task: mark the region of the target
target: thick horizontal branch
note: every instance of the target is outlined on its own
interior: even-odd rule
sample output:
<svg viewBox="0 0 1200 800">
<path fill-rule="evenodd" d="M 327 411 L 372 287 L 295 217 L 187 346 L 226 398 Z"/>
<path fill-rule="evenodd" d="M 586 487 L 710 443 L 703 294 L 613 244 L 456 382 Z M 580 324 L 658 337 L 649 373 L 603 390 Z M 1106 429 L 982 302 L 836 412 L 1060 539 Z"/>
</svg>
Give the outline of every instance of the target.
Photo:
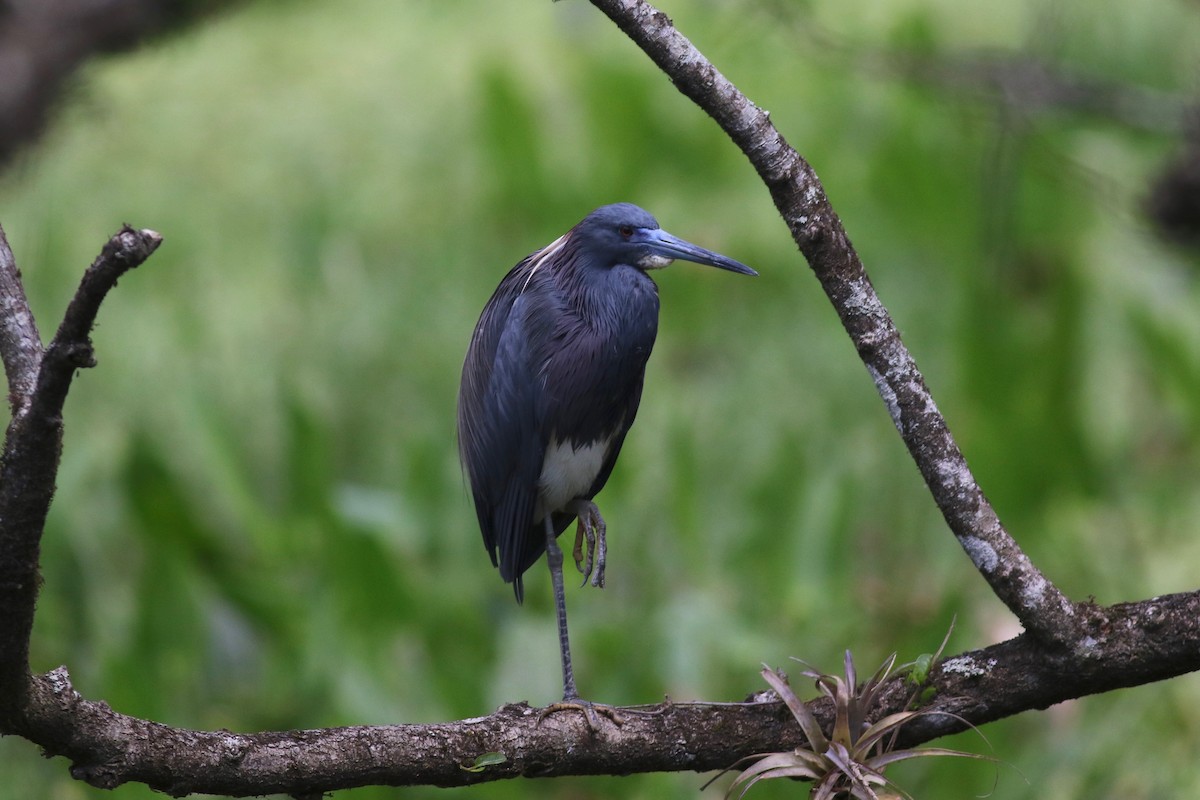
<svg viewBox="0 0 1200 800">
<path fill-rule="evenodd" d="M 18 733 L 43 746 L 48 754 L 69 756 L 76 777 L 106 789 L 134 780 L 179 797 L 192 792 L 244 796 L 282 792 L 302 796 L 363 785 L 467 785 L 506 778 L 678 771 L 704 772 L 728 768 L 743 756 L 789 750 L 801 744 L 801 734 L 782 703 L 670 703 L 622 710 L 623 725 L 605 722 L 593 733 L 581 715 L 558 713 L 538 724 L 538 712 L 522 704 L 504 706 L 489 716 L 440 724 L 372 726 L 249 734 L 184 730 L 128 717 L 99 702 L 84 700 L 72 688 L 64 668 L 34 678 L 28 707 Z M 1200 592 L 1196 592 L 1091 610 L 1089 646 L 1070 652 L 1047 647 L 1029 634 L 980 650 L 944 659 L 932 672 L 929 684 L 937 690 L 929 711 L 902 730 L 902 746 L 912 746 L 962 729 L 1075 698 L 1177 676 L 1200 668 Z M 900 677 L 885 692 L 874 717 L 903 710 L 913 691 Z M 830 702 L 821 699 L 810 704 L 827 729 L 833 716 Z"/>
<path fill-rule="evenodd" d="M 1200 590 L 1107 607 L 1085 604 L 1081 609 L 1085 639 L 1069 653 L 1043 644 L 1028 634 L 972 653 L 945 659 L 936 670 L 934 683 L 938 691 L 932 710 L 949 712 L 976 726 L 1029 710 L 1044 709 L 1063 701 L 1172 678 L 1200 670 Z M 919 744 L 968 727 L 950 715 L 930 714 L 917 719 L 901 732 L 900 746 Z M 899 687 L 890 699 L 902 698 L 905 690 Z"/>
<path fill-rule="evenodd" d="M 1078 638 L 1079 625 L 1073 605 L 1032 563 L 1006 530 L 975 480 L 908 349 L 872 285 L 813 168 L 779 135 L 766 114 L 743 95 L 674 27 L 665 15 L 643 0 L 592 0 L 669 76 L 678 89 L 714 119 L 747 156 L 770 191 L 777 208 L 840 317 L 948 525 L 985 579 L 1027 630 L 1049 642 L 1068 643 Z"/>
</svg>

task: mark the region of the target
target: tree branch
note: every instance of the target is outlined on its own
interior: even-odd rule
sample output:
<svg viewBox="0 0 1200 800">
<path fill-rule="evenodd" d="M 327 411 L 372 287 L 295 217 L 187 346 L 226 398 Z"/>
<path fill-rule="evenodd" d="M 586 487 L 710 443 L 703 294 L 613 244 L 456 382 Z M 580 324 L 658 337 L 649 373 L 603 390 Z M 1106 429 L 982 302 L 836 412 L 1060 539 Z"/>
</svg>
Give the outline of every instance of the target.
<svg viewBox="0 0 1200 800">
<path fill-rule="evenodd" d="M 9 404 L 15 416 L 23 414 L 33 392 L 42 355 L 41 340 L 21 282 L 21 277 L 4 230 L 0 226 L 0 351 L 9 385 Z"/>
<path fill-rule="evenodd" d="M 962 92 L 982 92 L 990 89 L 1005 104 L 1025 115 L 1041 112 L 1065 112 L 1091 115 L 1116 122 L 1132 129 L 1162 134 L 1178 135 L 1186 130 L 1195 114 L 1195 100 L 1181 94 L 1142 86 L 1121 84 L 1081 74 L 1030 56 L 1018 58 L 989 55 L 965 55 L 937 58 L 898 54 L 882 57 L 889 75 L 901 74 L 916 80 Z"/>
<path fill-rule="evenodd" d="M 69 305 L 58 330 L 43 358 L 34 400 L 42 414 L 48 418 L 60 415 L 75 369 L 95 366 L 90 334 L 102 301 L 124 273 L 144 262 L 161 245 L 161 236 L 152 230 L 137 231 L 125 225 L 104 247 L 101 253 L 85 273 L 80 285 Z"/>
<path fill-rule="evenodd" d="M 176 796 L 197 793 L 248 796 L 282 792 L 300 796 L 366 785 L 420 785 L 459 786 L 518 777 L 543 777 L 725 769 L 745 756 L 792 749 L 801 743 L 801 733 L 781 702 L 724 703 L 671 703 L 622 710 L 624 723 L 593 732 L 580 715 L 553 715 L 539 726 L 537 711 L 524 704 L 506 705 L 490 716 L 432 725 L 361 726 L 316 730 L 246 734 L 179 729 L 122 715 L 102 703 L 83 699 L 72 689 L 65 667 L 33 679 L 21 728 L 8 729 L 42 745 L 48 754 L 70 756 L 73 776 L 104 789 L 135 780 Z M 929 684 L 937 692 L 926 713 L 901 729 L 901 746 L 913 746 L 976 725 L 1076 698 L 1180 675 L 1200 668 L 1200 593 L 1188 593 L 1095 610 L 1089 649 L 1072 653 L 1049 648 L 1030 634 L 943 660 L 933 671 Z M 904 710 L 913 690 L 899 677 L 885 690 L 875 717 Z M 827 730 L 833 718 L 832 703 L 824 699 L 809 704 Z M 475 761 L 485 754 L 500 754 L 501 762 L 475 769 Z"/>
<path fill-rule="evenodd" d="M 928 53 L 902 46 L 864 46 L 826 30 L 813 15 L 798 10 L 793 15 L 794 31 L 823 63 L 835 58 L 838 65 L 870 73 L 874 77 L 891 81 L 899 80 L 922 84 L 981 99 L 996 100 L 1024 117 L 1045 114 L 1080 114 L 1111 121 L 1134 130 L 1176 137 L 1195 129 L 1196 99 L 1186 94 L 1135 83 L 1124 83 L 1072 69 L 1065 64 L 1029 53 L 1012 54 L 990 50 Z"/>
<path fill-rule="evenodd" d="M 1073 605 L 1032 563 L 1008 533 L 973 476 L 912 357 L 872 285 L 814 170 L 784 139 L 769 121 L 769 115 L 746 98 L 673 26 L 667 16 L 643 0 L 592 0 L 593 4 L 607 15 L 668 75 L 679 90 L 713 118 L 751 162 L 770 191 L 777 208 L 837 312 L 877 388 L 894 423 L 952 532 L 994 591 L 1028 631 L 1046 641 L 1068 646 L 1078 638 L 1079 625 Z"/>
<path fill-rule="evenodd" d="M 148 38 L 183 27 L 241 0 L 34 0 L 30 2 L 0 2 L 0 73 L 6 78 L 0 100 L 0 167 L 9 161 L 20 147 L 36 138 L 52 114 L 54 103 L 66 82 L 86 60 L 98 54 L 127 50 Z"/>
<path fill-rule="evenodd" d="M 54 339 L 39 360 L 25 413 L 16 413 L 8 429 L 0 469 L 0 621 L 0 730 L 19 723 L 29 679 L 29 643 L 38 588 L 40 541 L 54 491 L 62 438 L 62 410 L 75 369 L 94 365 L 89 335 L 101 302 L 123 272 L 140 265 L 158 246 L 162 237 L 150 230 L 136 231 L 126 226 L 106 244 L 96 261 L 89 267 Z M 30 382 L 36 331 L 9 252 L 9 269 L 0 265 L 7 277 L 0 277 L 0 289 L 6 290 L 0 310 L 6 318 L 1 327 L 0 348 L 10 384 L 25 392 Z"/>
</svg>

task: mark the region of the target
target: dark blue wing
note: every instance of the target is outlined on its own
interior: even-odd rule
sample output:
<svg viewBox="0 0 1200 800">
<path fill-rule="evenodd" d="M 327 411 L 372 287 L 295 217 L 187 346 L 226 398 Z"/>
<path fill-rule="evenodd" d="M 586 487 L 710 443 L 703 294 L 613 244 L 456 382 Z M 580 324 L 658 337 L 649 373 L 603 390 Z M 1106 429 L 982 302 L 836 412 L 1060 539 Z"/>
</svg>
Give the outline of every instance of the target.
<svg viewBox="0 0 1200 800">
<path fill-rule="evenodd" d="M 466 358 L 460 392 L 458 425 L 460 454 L 469 479 L 485 546 L 504 580 L 513 582 L 518 601 L 523 597 L 521 574 L 545 547 L 532 522 L 546 443 L 539 417 L 538 349 L 536 343 L 544 324 L 537 321 L 553 317 L 539 312 L 539 294 L 525 292 L 530 275 L 528 258 L 506 276 L 483 311 Z"/>
</svg>

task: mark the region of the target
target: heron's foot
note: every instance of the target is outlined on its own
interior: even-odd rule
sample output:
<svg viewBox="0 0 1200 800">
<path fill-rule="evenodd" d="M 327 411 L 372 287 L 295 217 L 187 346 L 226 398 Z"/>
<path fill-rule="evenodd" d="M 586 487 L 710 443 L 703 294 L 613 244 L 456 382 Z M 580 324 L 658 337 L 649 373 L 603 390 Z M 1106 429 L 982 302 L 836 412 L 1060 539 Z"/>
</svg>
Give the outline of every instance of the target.
<svg viewBox="0 0 1200 800">
<path fill-rule="evenodd" d="M 539 712 L 536 725 L 540 726 L 543 720 L 551 714 L 566 711 L 576 711 L 581 712 L 588 723 L 589 727 L 593 732 L 600 729 L 599 717 L 603 716 L 619 727 L 623 724 L 624 720 L 616 708 L 612 706 L 592 702 L 577 698 L 565 698 L 561 701 L 548 705 Z"/>
<path fill-rule="evenodd" d="M 603 589 L 605 582 L 606 548 L 606 525 L 596 505 L 591 501 L 579 499 L 575 501 L 571 509 L 577 516 L 578 522 L 573 552 L 573 556 L 578 570 L 584 577 L 582 585 L 586 585 L 590 577 L 592 586 Z"/>
</svg>

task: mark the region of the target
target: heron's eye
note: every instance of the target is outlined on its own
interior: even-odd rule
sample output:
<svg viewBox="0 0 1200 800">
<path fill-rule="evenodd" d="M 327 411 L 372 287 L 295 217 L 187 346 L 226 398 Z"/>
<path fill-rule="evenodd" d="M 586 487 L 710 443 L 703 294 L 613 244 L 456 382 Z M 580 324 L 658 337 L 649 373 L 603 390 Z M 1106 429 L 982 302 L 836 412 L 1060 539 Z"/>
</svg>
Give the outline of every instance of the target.
<svg viewBox="0 0 1200 800">
<path fill-rule="evenodd" d="M 633 230 L 631 226 L 625 225 L 621 225 L 618 229 L 619 234 L 624 238 L 629 239 L 633 234 Z"/>
</svg>

